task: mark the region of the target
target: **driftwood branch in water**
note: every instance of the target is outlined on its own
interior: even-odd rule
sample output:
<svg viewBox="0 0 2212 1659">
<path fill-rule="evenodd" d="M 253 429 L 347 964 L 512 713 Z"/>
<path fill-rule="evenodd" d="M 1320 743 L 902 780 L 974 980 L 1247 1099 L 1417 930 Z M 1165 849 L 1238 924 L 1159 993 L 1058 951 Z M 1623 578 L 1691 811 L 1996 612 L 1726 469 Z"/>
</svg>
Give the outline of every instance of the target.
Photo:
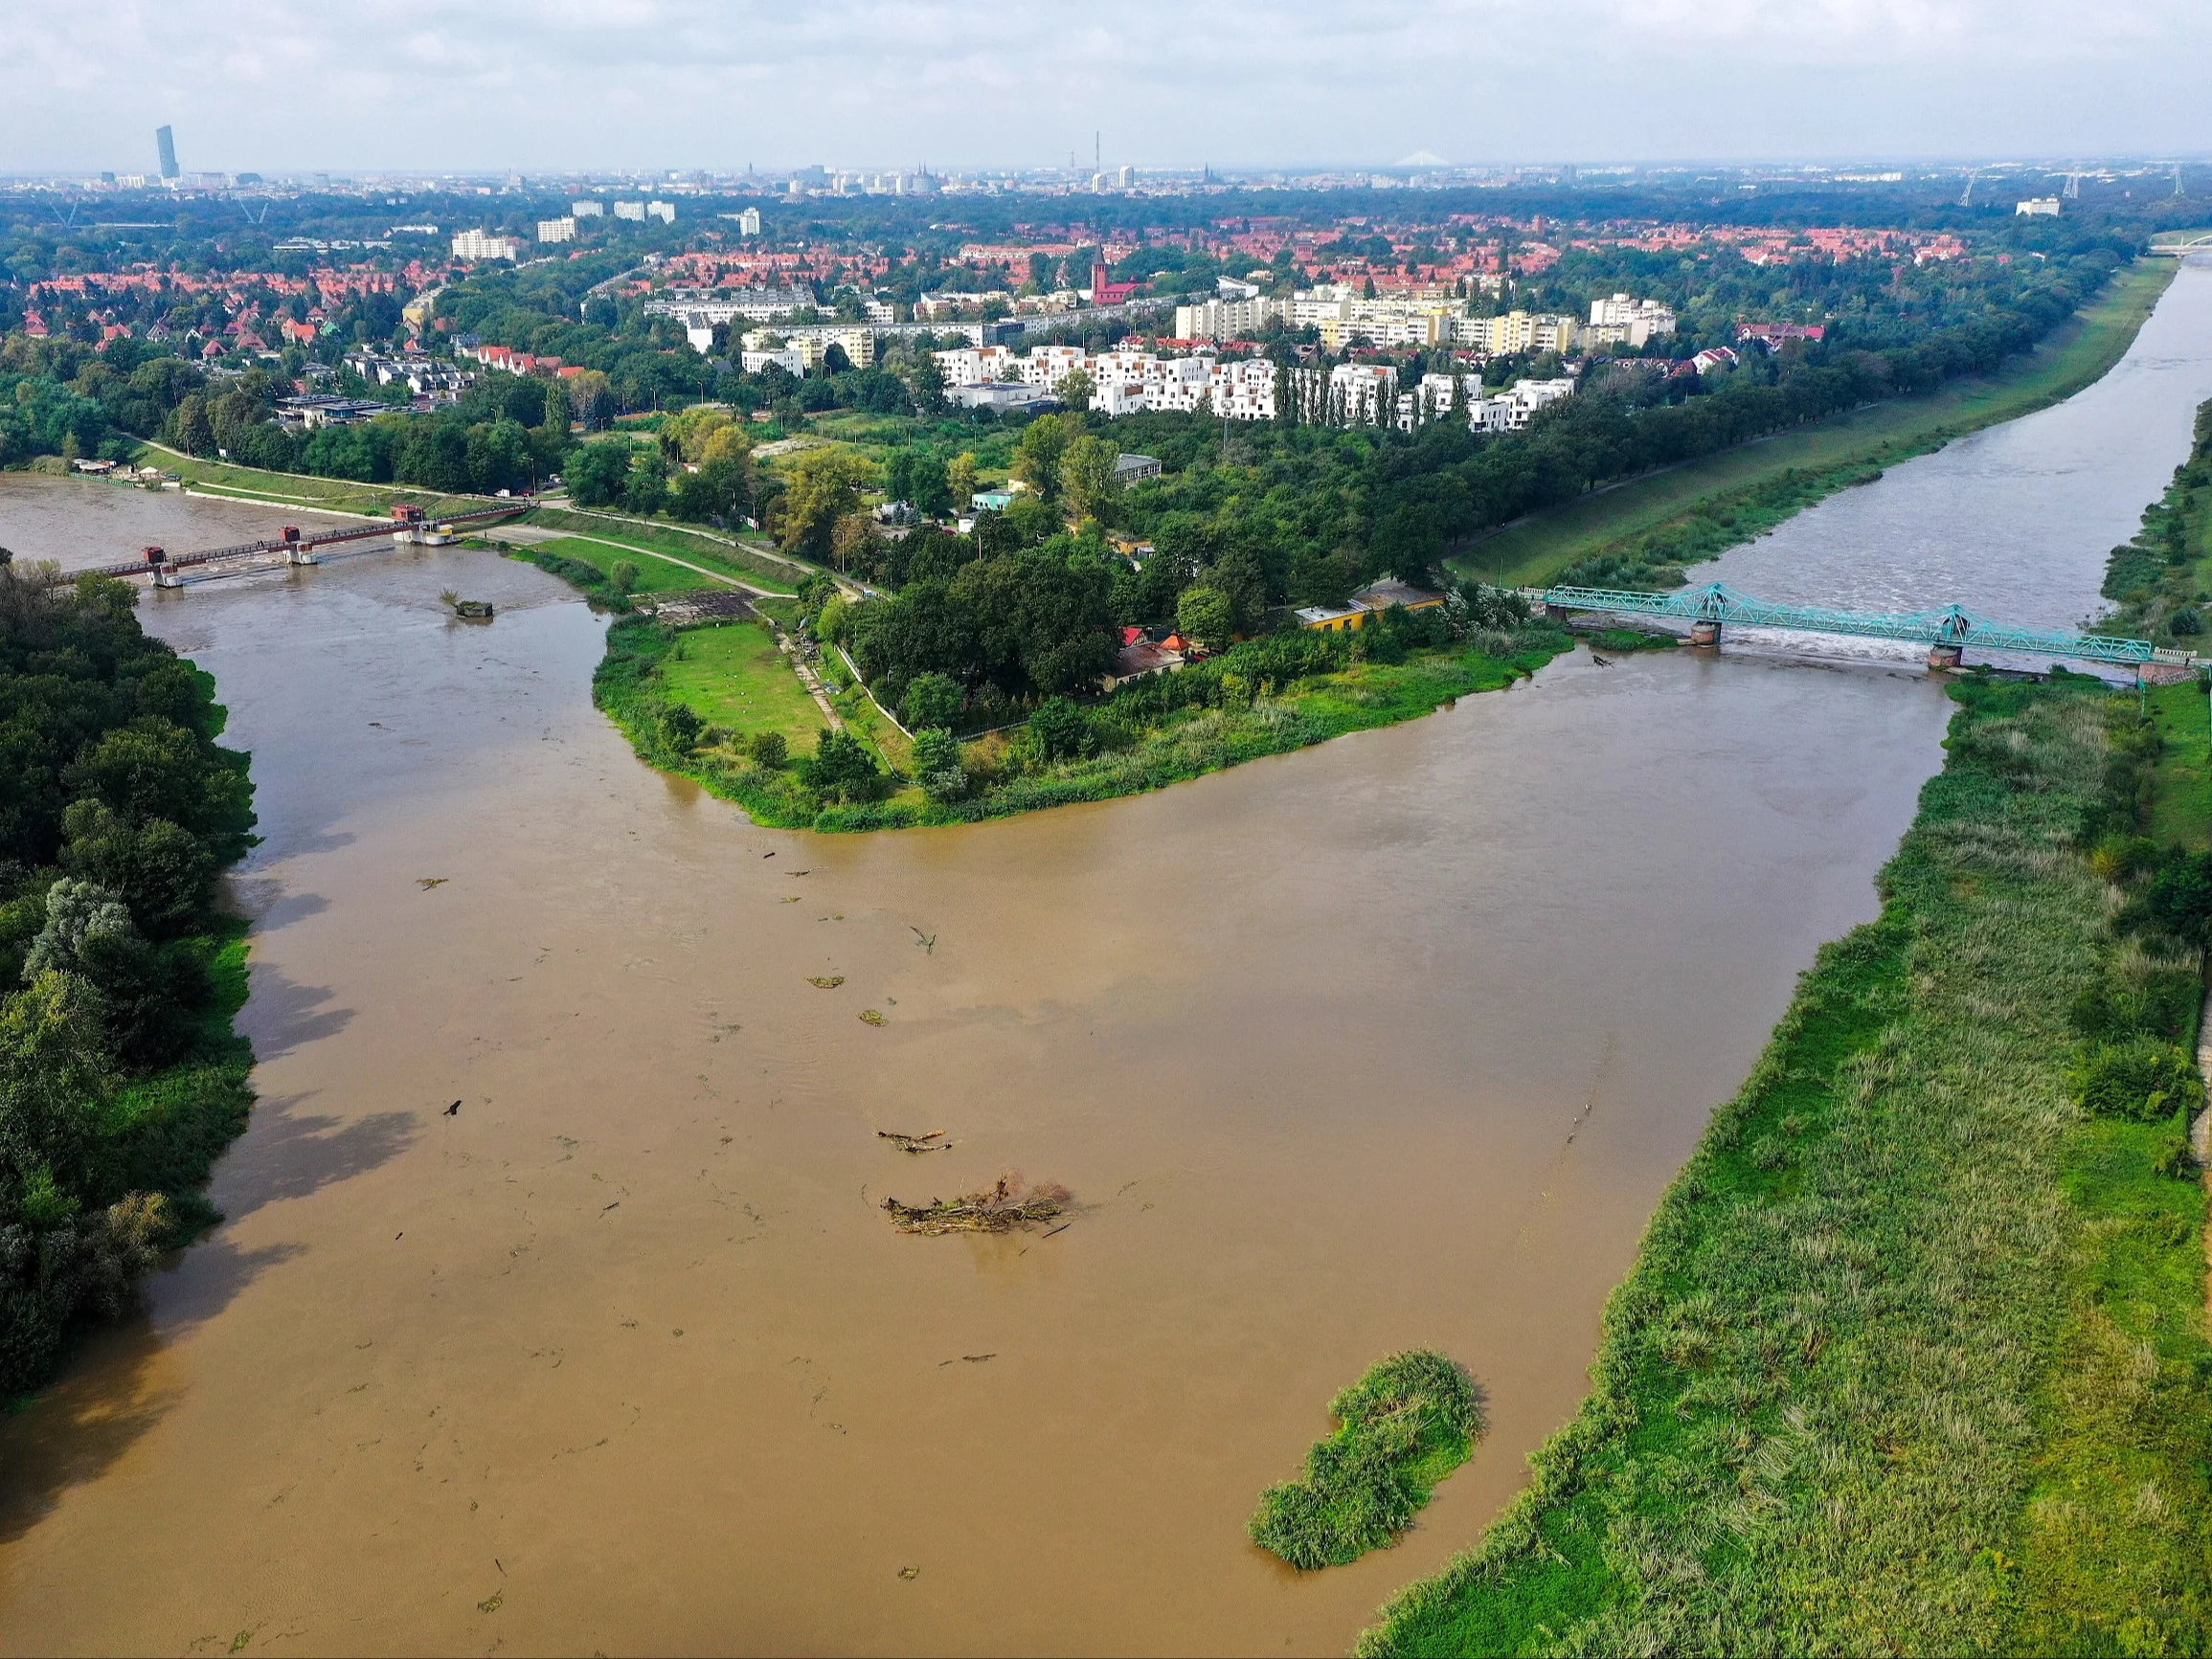
<svg viewBox="0 0 2212 1659">
<path fill-rule="evenodd" d="M 877 1137 L 891 1141 L 902 1152 L 914 1154 L 950 1150 L 951 1143 L 943 1139 L 945 1131 L 932 1131 L 915 1136 L 892 1132 L 877 1131 Z"/>
<path fill-rule="evenodd" d="M 1061 1186 L 1048 1184 L 1023 1191 L 1020 1176 L 1010 1173 L 1000 1177 L 993 1188 L 965 1195 L 951 1200 L 934 1199 L 926 1205 L 909 1205 L 888 1197 L 881 1205 L 901 1231 L 932 1235 L 957 1231 L 1002 1233 L 1047 1222 L 1067 1212 L 1072 1196 Z"/>
</svg>

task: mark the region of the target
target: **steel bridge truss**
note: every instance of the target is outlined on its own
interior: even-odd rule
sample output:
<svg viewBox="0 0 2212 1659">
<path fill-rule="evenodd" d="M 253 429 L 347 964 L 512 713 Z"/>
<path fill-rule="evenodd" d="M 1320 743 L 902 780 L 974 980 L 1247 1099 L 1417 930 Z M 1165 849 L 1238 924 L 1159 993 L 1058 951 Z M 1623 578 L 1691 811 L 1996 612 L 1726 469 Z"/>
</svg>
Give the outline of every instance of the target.
<svg viewBox="0 0 2212 1659">
<path fill-rule="evenodd" d="M 2012 625 L 1991 620 L 1954 604 L 1942 610 L 1901 614 L 1865 613 L 1769 602 L 1716 583 L 1667 594 L 1569 587 L 1548 589 L 1542 599 L 1551 610 L 1668 617 L 1717 626 L 1735 625 L 1907 641 L 1933 647 L 1973 648 L 2135 666 L 2154 661 L 2187 662 L 2187 654 L 2158 650 L 2146 640 Z"/>
</svg>

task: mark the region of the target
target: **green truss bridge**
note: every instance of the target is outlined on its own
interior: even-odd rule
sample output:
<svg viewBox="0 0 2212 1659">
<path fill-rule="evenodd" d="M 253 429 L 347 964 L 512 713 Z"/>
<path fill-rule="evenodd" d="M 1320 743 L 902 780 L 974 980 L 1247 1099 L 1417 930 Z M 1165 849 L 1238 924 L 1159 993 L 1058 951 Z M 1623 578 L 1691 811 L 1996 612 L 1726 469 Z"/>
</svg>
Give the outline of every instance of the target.
<svg viewBox="0 0 2212 1659">
<path fill-rule="evenodd" d="M 1562 619 L 1573 612 L 1672 618 L 1688 622 L 1692 644 L 1718 645 L 1724 626 L 1733 625 L 1906 641 L 1928 646 L 1930 667 L 1957 668 L 1966 648 L 2144 668 L 2156 664 L 2178 667 L 2194 663 L 2191 654 L 2158 648 L 2145 640 L 1996 622 L 1956 605 L 1938 610 L 1901 614 L 1867 613 L 1766 601 L 1717 583 L 1662 594 L 1561 586 L 1544 591 L 1541 597 L 1548 615 Z"/>
</svg>

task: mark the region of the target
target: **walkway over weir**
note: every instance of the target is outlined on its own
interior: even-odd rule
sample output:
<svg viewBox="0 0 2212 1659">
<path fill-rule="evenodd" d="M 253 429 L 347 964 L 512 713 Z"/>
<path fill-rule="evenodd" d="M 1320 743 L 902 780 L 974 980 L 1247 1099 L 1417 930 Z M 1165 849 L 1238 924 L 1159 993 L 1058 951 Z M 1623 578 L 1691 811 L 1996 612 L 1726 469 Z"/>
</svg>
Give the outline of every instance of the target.
<svg viewBox="0 0 2212 1659">
<path fill-rule="evenodd" d="M 70 584 L 85 573 L 123 578 L 147 575 L 159 587 L 180 587 L 191 581 L 246 574 L 283 564 L 307 565 L 318 563 L 315 549 L 381 539 L 395 545 L 433 545 L 450 539 L 454 527 L 473 525 L 528 510 L 530 502 L 517 502 L 431 520 L 420 507 L 395 507 L 392 518 L 336 528 L 305 531 L 287 526 L 280 537 L 175 556 L 157 547 L 147 547 L 140 559 L 100 567 L 64 571 L 56 577 L 57 584 Z"/>
<path fill-rule="evenodd" d="M 1678 618 L 1689 622 L 1691 643 L 1718 644 L 1723 626 L 1729 624 L 1853 637 L 1895 639 L 1928 645 L 1931 667 L 1957 667 L 1965 647 L 2142 668 L 2153 663 L 2183 666 L 2196 661 L 2189 653 L 2160 649 L 2144 640 L 1995 622 L 1954 604 L 1942 610 L 1901 614 L 1866 613 L 1765 601 L 1717 583 L 1665 594 L 1570 587 L 1546 589 L 1540 596 L 1548 613 L 1558 617 L 1576 612 Z"/>
</svg>

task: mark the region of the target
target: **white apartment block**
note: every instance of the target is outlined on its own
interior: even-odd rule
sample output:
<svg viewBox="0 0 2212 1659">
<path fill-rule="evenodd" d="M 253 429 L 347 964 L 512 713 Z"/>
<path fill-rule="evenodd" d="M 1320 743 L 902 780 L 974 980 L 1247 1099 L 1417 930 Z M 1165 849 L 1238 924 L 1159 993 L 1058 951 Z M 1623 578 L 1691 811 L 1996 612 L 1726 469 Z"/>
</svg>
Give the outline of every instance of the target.
<svg viewBox="0 0 2212 1659">
<path fill-rule="evenodd" d="M 572 202 L 571 216 L 576 218 L 596 217 L 603 217 L 605 213 L 604 204 L 595 200 L 579 200 Z"/>
<path fill-rule="evenodd" d="M 1175 308 L 1174 334 L 1178 339 L 1217 341 L 1251 337 L 1262 331 L 1271 321 L 1290 322 L 1292 307 L 1287 302 L 1253 297 L 1250 299 L 1219 299 Z"/>
<path fill-rule="evenodd" d="M 947 387 L 1014 382 L 1020 379 L 1015 354 L 1004 345 L 938 350 L 933 353 Z"/>
<path fill-rule="evenodd" d="M 740 368 L 746 373 L 757 373 L 770 367 L 779 368 L 796 377 L 803 377 L 807 370 L 802 353 L 795 347 L 745 349 L 740 352 Z"/>
<path fill-rule="evenodd" d="M 2056 196 L 2024 199 L 2016 203 L 2016 216 L 2058 216 L 2062 210 L 2060 198 Z"/>
<path fill-rule="evenodd" d="M 1070 346 L 1041 346 L 1017 362 L 1018 377 L 1023 383 L 1050 392 L 1071 372 L 1088 371 L 1089 356 L 1081 347 Z"/>
<path fill-rule="evenodd" d="M 1093 412 L 1109 417 L 1146 411 L 1207 411 L 1227 419 L 1271 420 L 1277 416 L 1277 366 L 1259 357 L 1223 362 L 1208 351 L 1171 357 L 1135 350 L 1111 350 L 1092 355 L 1071 346 L 1041 347 L 1024 356 L 1004 345 L 938 350 L 934 354 L 948 389 L 1022 388 L 1048 394 L 1070 373 L 1081 370 L 1094 380 Z M 1455 391 L 1463 397 L 1470 430 L 1492 433 L 1521 430 L 1542 409 L 1575 392 L 1575 379 L 1520 380 L 1507 390 L 1487 395 L 1478 378 L 1433 372 L 1401 393 L 1397 370 L 1391 365 L 1343 364 L 1325 370 L 1314 367 L 1290 370 L 1287 378 L 1306 420 L 1356 426 L 1392 421 L 1407 429 L 1450 415 Z M 748 358 L 758 337 L 747 337 Z"/>
<path fill-rule="evenodd" d="M 1456 306 L 1413 309 L 1394 302 L 1349 302 L 1349 316 L 1322 322 L 1319 326 L 1323 347 L 1338 351 L 1357 338 L 1378 348 L 1429 347 L 1453 344 L 1460 322 Z"/>
<path fill-rule="evenodd" d="M 739 213 L 736 217 L 740 234 L 746 236 L 758 236 L 761 233 L 761 215 L 758 208 L 748 208 Z"/>
<path fill-rule="evenodd" d="M 1397 426 L 1406 431 L 1449 416 L 1456 390 L 1464 397 L 1467 423 L 1471 431 L 1492 434 L 1524 429 L 1537 411 L 1572 394 L 1577 383 L 1571 376 L 1548 380 L 1519 379 L 1510 389 L 1494 394 L 1486 393 L 1478 378 L 1462 376 L 1456 388 L 1452 374 L 1429 373 L 1415 387 L 1397 395 L 1394 402 Z"/>
<path fill-rule="evenodd" d="M 619 220 L 627 220 L 643 223 L 645 216 L 645 203 L 639 201 L 627 201 L 616 200 L 613 205 L 613 216 Z"/>
<path fill-rule="evenodd" d="M 1295 381 L 1310 417 L 1321 424 L 1343 425 L 1380 424 L 1396 414 L 1397 370 L 1391 365 L 1341 364 L 1328 370 L 1324 380 L 1319 368 L 1294 370 Z"/>
<path fill-rule="evenodd" d="M 536 227 L 536 236 L 540 244 L 563 243 L 572 242 L 576 235 L 576 221 L 572 215 L 557 218 L 538 221 Z"/>
<path fill-rule="evenodd" d="M 1070 346 L 1040 347 L 1025 357 L 1003 346 L 940 350 L 934 353 L 948 389 L 1018 384 L 1048 393 L 1071 373 L 1081 370 L 1093 380 L 1092 411 L 1111 417 L 1148 410 L 1192 412 L 1204 405 L 1216 415 L 1235 419 L 1273 419 L 1275 415 L 1275 366 L 1261 359 L 1221 363 L 1210 352 L 1170 357 L 1131 350 L 1116 350 L 1091 355 Z"/>
<path fill-rule="evenodd" d="M 647 202 L 644 206 L 644 216 L 659 219 L 671 226 L 675 222 L 676 211 L 674 204 L 665 201 L 656 200 Z"/>
<path fill-rule="evenodd" d="M 1454 329 L 1456 342 L 1498 355 L 1536 351 L 1572 352 L 1582 332 L 1575 319 L 1562 315 L 1530 313 L 1515 310 L 1499 317 L 1461 319 Z"/>
<path fill-rule="evenodd" d="M 1276 414 L 1275 388 L 1277 366 L 1264 359 L 1246 359 L 1215 366 L 1208 377 L 1208 393 L 1214 415 L 1228 419 L 1273 420 Z"/>
<path fill-rule="evenodd" d="M 456 234 L 451 240 L 451 254 L 454 258 L 472 261 L 495 259 L 518 259 L 523 246 L 518 238 L 499 235 L 472 229 Z"/>
<path fill-rule="evenodd" d="M 1638 349 L 1654 338 L 1671 336 L 1676 330 L 1676 314 L 1663 303 L 1649 298 L 1634 302 L 1625 294 L 1615 294 L 1610 298 L 1591 302 L 1589 327 L 1584 331 L 1588 343 L 1624 345 Z"/>
<path fill-rule="evenodd" d="M 1523 429 L 1539 410 L 1572 395 L 1577 384 L 1571 376 L 1546 380 L 1519 379 L 1506 392 L 1470 400 L 1469 422 L 1472 430 L 1495 433 Z"/>
<path fill-rule="evenodd" d="M 857 325 L 814 325 L 776 329 L 756 329 L 744 332 L 739 344 L 744 352 L 777 348 L 770 345 L 771 335 L 781 338 L 781 348 L 798 352 L 804 367 L 810 372 L 822 368 L 832 344 L 840 347 L 854 368 L 871 367 L 875 361 L 875 337 L 871 328 Z"/>
<path fill-rule="evenodd" d="M 643 310 L 650 315 L 676 315 L 704 318 L 709 325 L 743 319 L 763 324 L 816 305 L 814 292 L 803 288 L 741 288 L 712 298 L 699 297 L 663 298 L 647 302 Z"/>
<path fill-rule="evenodd" d="M 1291 303 L 1291 321 L 1294 327 L 1320 326 L 1329 322 L 1348 318 L 1355 297 L 1349 287 L 1339 284 L 1320 284 L 1312 289 L 1296 292 Z"/>
<path fill-rule="evenodd" d="M 1479 376 L 1456 376 L 1450 373 L 1431 373 L 1423 375 L 1418 385 L 1411 393 L 1401 394 L 1401 400 L 1410 395 L 1414 401 L 1415 424 L 1423 424 L 1443 417 L 1450 413 L 1455 394 L 1464 397 L 1470 406 L 1484 395 Z"/>
</svg>

